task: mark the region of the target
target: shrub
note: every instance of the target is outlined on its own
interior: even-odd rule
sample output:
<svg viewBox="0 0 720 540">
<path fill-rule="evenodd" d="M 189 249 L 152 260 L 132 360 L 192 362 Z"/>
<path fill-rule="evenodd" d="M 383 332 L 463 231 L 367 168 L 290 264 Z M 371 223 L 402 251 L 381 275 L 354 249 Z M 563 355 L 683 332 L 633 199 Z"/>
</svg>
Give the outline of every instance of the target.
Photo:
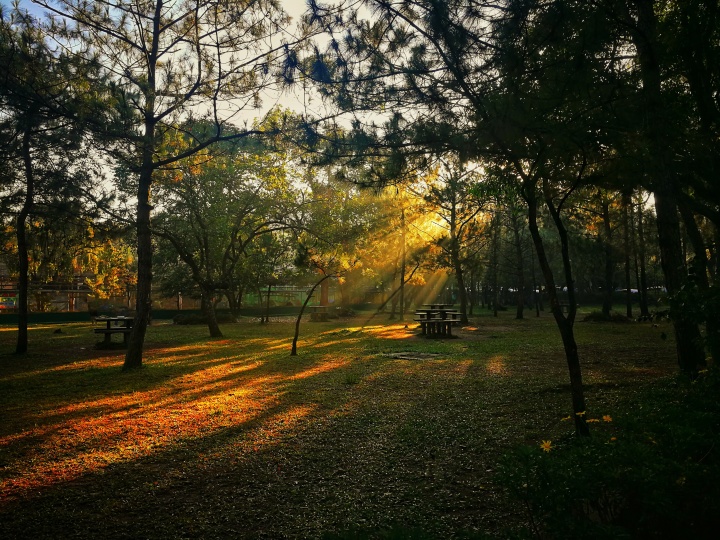
<svg viewBox="0 0 720 540">
<path fill-rule="evenodd" d="M 355 315 L 355 312 L 351 308 L 347 307 L 337 306 L 332 311 L 332 315 L 337 318 L 338 317 L 350 317 Z"/>
<path fill-rule="evenodd" d="M 668 381 L 665 386 L 644 394 L 632 407 L 633 415 L 619 416 L 617 422 L 598 424 L 591 438 L 570 438 L 554 443 L 545 442 L 546 449 L 522 447 L 505 456 L 500 471 L 500 481 L 528 512 L 529 524 L 525 534 L 545 538 L 715 538 L 720 527 L 720 408 L 718 399 L 720 387 L 718 373 L 707 374 L 695 383 L 678 384 Z"/>
<path fill-rule="evenodd" d="M 198 313 L 182 313 L 174 316 L 172 320 L 174 324 L 183 325 L 207 324 L 207 318 L 204 314 Z M 228 323 L 237 322 L 231 313 L 219 312 L 215 314 L 218 323 Z"/>
<path fill-rule="evenodd" d="M 601 312 L 595 311 L 588 314 L 583 318 L 583 322 L 605 322 L 626 323 L 631 322 L 631 319 L 626 316 L 626 315 L 611 311 L 609 315 L 606 315 Z"/>
</svg>

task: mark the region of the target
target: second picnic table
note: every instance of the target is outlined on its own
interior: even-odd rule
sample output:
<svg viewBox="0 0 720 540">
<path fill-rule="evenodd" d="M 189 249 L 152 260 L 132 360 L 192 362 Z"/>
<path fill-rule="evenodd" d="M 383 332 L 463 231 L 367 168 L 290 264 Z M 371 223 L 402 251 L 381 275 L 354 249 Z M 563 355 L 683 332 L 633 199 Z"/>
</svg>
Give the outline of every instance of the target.
<svg viewBox="0 0 720 540">
<path fill-rule="evenodd" d="M 310 314 L 310 320 L 314 322 L 324 322 L 328 321 L 328 306 L 316 305 L 318 306 L 308 306 L 308 310 Z"/>
<path fill-rule="evenodd" d="M 460 313 L 456 310 L 452 308 L 453 304 L 423 304 L 422 308 L 416 310 L 414 321 L 420 323 L 421 335 L 432 337 L 452 337 L 452 324 L 459 321 Z"/>
<path fill-rule="evenodd" d="M 123 334 L 123 343 L 127 346 L 128 336 L 131 331 L 134 321 L 134 317 L 120 316 L 102 316 L 95 319 L 98 322 L 106 322 L 106 328 L 95 328 L 93 332 L 104 335 L 103 346 L 109 347 L 111 344 L 111 336 L 114 334 Z"/>
</svg>

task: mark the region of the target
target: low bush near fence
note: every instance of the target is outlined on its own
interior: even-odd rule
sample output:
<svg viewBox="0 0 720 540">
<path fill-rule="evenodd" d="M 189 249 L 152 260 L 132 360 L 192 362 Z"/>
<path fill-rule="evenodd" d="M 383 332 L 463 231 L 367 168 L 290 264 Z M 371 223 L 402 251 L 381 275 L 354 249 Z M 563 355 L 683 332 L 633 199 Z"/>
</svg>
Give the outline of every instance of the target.
<svg viewBox="0 0 720 540">
<path fill-rule="evenodd" d="M 189 313 L 187 314 L 177 314 L 172 319 L 174 324 L 183 325 L 208 324 L 207 315 L 196 313 Z M 216 314 L 217 323 L 232 323 L 237 321 L 232 314 L 220 312 Z"/>
</svg>

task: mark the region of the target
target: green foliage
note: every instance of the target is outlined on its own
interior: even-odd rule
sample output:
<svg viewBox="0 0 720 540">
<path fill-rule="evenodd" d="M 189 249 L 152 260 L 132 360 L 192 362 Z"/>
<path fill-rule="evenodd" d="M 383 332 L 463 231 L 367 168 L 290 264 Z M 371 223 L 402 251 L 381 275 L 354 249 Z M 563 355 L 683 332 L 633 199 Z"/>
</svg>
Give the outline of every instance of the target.
<svg viewBox="0 0 720 540">
<path fill-rule="evenodd" d="M 173 323 L 177 325 L 205 325 L 208 323 L 208 319 L 205 314 L 197 313 L 186 313 L 178 314 L 173 317 Z M 216 312 L 217 323 L 232 323 L 236 321 L 231 313 Z"/>
<path fill-rule="evenodd" d="M 674 312 L 681 311 L 694 322 L 699 324 L 709 319 L 713 319 L 717 320 L 720 313 L 720 287 L 716 286 L 711 286 L 706 290 L 702 290 L 693 279 L 688 279 L 678 292 L 670 299 L 670 304 L 671 308 Z"/>
<path fill-rule="evenodd" d="M 538 537 L 571 538 L 714 538 L 720 525 L 720 455 L 717 450 L 720 445 L 720 373 L 716 370 L 691 383 L 670 381 L 642 395 L 625 409 L 634 413 L 619 414 L 616 422 L 598 424 L 593 437 L 561 440 L 545 452 L 536 447 L 519 447 L 505 457 L 500 474 L 501 482 L 527 511 L 530 523 L 528 533 Z"/>
<path fill-rule="evenodd" d="M 608 315 L 603 314 L 601 311 L 594 311 L 589 313 L 582 318 L 583 322 L 605 322 L 624 323 L 628 323 L 632 321 L 625 315 L 616 312 L 612 312 Z"/>
</svg>

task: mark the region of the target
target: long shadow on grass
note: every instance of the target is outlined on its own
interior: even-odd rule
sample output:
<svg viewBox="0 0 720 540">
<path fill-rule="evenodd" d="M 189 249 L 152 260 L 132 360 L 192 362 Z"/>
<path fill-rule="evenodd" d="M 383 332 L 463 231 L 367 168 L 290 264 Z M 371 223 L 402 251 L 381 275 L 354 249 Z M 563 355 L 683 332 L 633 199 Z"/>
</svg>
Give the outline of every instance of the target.
<svg viewBox="0 0 720 540">
<path fill-rule="evenodd" d="M 44 451 L 24 458 L 46 459 L 48 465 L 32 487 L 21 473 L 22 462 L 5 459 L 5 474 L 14 474 L 8 493 L 19 498 L 0 504 L 0 532 L 9 537 L 192 537 L 301 538 L 354 528 L 375 530 L 398 523 L 431 531 L 435 537 L 447 537 L 461 530 L 495 530 L 515 518 L 491 480 L 499 454 L 517 442 L 539 436 L 555 423 L 566 396 L 535 391 L 544 386 L 556 387 L 565 382 L 564 370 L 554 368 L 538 381 L 541 362 L 561 358 L 557 351 L 507 358 L 485 342 L 476 349 L 472 343 L 432 344 L 438 350 L 453 351 L 452 355 L 427 361 L 400 360 L 364 352 L 408 348 L 404 342 L 369 341 L 356 351 L 346 342 L 347 350 L 311 349 L 314 339 L 331 340 L 329 335 L 308 340 L 297 359 L 278 354 L 256 361 L 237 361 L 237 351 L 224 360 L 182 353 L 186 357 L 176 365 L 147 367 L 145 392 L 125 393 L 133 401 L 115 404 L 99 423 L 97 407 L 73 417 L 77 429 L 57 429 L 55 446 L 48 436 L 33 439 Z M 218 350 L 232 351 L 230 343 L 217 343 Z M 26 447 L 26 442 L 10 442 L 9 448 Z M 103 373 L 106 391 L 113 386 Z M 103 462 L 102 449 L 112 450 Z M 113 377 L 126 377 L 113 370 Z"/>
<path fill-rule="evenodd" d="M 236 354 L 229 358 L 190 357 L 169 367 L 156 366 L 140 373 L 123 374 L 110 367 L 88 369 L 60 369 L 24 378 L 23 383 L 42 389 L 42 393 L 31 396 L 30 402 L 19 384 L 9 384 L 17 393 L 4 392 L 9 404 L 16 400 L 11 411 L 12 420 L 4 423 L 2 440 L 7 458 L 3 494 L 10 495 L 15 491 L 42 486 L 46 474 L 60 481 L 115 461 L 126 459 L 125 448 L 132 445 L 128 456 L 150 454 L 157 447 L 175 444 L 180 438 L 201 438 L 208 431 L 224 429 L 229 425 L 243 425 L 263 411 L 270 410 L 281 400 L 289 381 L 305 380 L 340 367 L 342 363 L 323 357 L 312 357 L 300 359 L 277 358 L 271 363 L 256 360 L 238 361 Z M 34 473 L 29 477 L 21 472 L 25 462 L 35 462 Z M 26 476 L 21 482 L 12 481 L 12 474 Z M 74 463 L 74 453 L 82 454 L 81 463 Z M 43 455 L 49 453 L 55 456 L 43 464 Z M 230 341 L 221 348 L 235 349 Z"/>
<path fill-rule="evenodd" d="M 119 537 L 221 537 L 233 534 L 242 537 L 318 537 L 322 531 L 335 531 L 353 527 L 379 528 L 397 522 L 428 528 L 441 534 L 456 530 L 479 528 L 496 509 L 496 494 L 488 487 L 487 424 L 491 417 L 447 360 L 421 364 L 373 356 L 330 370 L 316 369 L 329 358 L 303 358 L 293 375 L 313 373 L 304 377 L 285 376 L 271 392 L 278 392 L 276 401 L 245 422 L 198 434 L 142 456 L 81 476 L 78 480 L 42 490 L 43 495 L 7 505 L 1 529 L 11 536 L 19 531 L 39 538 L 57 536 L 59 530 L 68 535 Z M 194 395 L 190 403 L 200 400 L 203 393 Z"/>
</svg>

